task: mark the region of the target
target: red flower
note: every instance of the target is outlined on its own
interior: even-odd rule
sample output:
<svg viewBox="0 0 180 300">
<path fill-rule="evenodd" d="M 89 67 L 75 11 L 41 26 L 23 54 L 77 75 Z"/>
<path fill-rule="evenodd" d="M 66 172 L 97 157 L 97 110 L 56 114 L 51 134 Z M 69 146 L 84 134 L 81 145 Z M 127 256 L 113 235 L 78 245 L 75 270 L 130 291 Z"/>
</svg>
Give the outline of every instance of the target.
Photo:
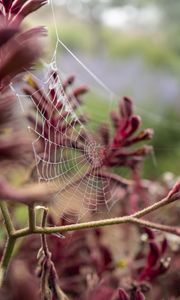
<svg viewBox="0 0 180 300">
<path fill-rule="evenodd" d="M 169 269 L 170 261 L 169 257 L 165 257 L 165 255 L 167 248 L 167 240 L 165 239 L 164 238 L 162 242 L 157 242 L 154 234 L 151 229 L 145 228 L 148 238 L 149 248 L 148 252 L 145 257 L 146 262 L 144 267 L 143 268 L 139 273 L 138 277 L 139 279 L 138 280 L 142 281 L 147 280 L 145 281 L 150 281 L 163 274 Z"/>
<path fill-rule="evenodd" d="M 123 166 L 131 168 L 135 168 L 139 163 L 143 161 L 144 157 L 152 151 L 152 147 L 148 146 L 143 146 L 134 150 L 129 150 L 129 146 L 131 146 L 139 142 L 152 139 L 153 133 L 152 129 L 146 129 L 142 131 L 138 132 L 136 131 L 140 128 L 141 120 L 139 116 L 133 114 L 133 109 L 132 102 L 128 97 L 124 97 L 120 103 L 119 114 L 114 112 L 111 115 L 112 121 L 114 128 L 114 136 L 112 140 L 110 138 L 110 134 L 107 126 L 101 127 L 100 132 L 101 137 L 103 142 L 108 149 L 106 153 L 104 161 L 104 165 L 110 167 L 119 166 Z"/>
<path fill-rule="evenodd" d="M 44 5 L 49 1 L 45 0 L 2 0 L 1 2 L 3 7 L 1 9 L 1 13 L 5 18 L 8 23 L 12 24 L 16 23 L 16 25 L 21 23 L 22 20 L 29 14 L 40 8 L 40 7 Z"/>
</svg>

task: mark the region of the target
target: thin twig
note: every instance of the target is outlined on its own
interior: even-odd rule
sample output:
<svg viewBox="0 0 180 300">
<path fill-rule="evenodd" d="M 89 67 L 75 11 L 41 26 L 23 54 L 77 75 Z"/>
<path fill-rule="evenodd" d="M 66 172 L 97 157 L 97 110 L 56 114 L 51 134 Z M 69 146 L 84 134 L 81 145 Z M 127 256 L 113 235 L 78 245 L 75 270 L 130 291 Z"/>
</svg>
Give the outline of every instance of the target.
<svg viewBox="0 0 180 300">
<path fill-rule="evenodd" d="M 148 214 L 152 212 L 173 202 L 173 200 L 169 198 L 165 198 L 160 201 L 142 210 L 141 210 L 134 214 L 127 216 L 120 217 L 95 221 L 67 225 L 63 226 L 47 227 L 41 228 L 43 227 L 37 227 L 34 233 L 39 234 L 45 233 L 46 234 L 59 233 L 70 231 L 71 231 L 94 228 L 111 225 L 115 225 L 125 223 L 133 223 L 141 225 L 150 227 L 155 229 L 164 231 L 169 232 L 178 236 L 180 236 L 180 228 L 171 226 L 163 225 L 157 223 L 153 223 L 145 220 L 138 220 L 139 218 Z M 15 236 L 18 237 L 27 236 L 25 235 L 29 234 L 28 228 L 27 228 L 16 231 Z"/>
<path fill-rule="evenodd" d="M 17 239 L 13 237 L 9 237 L 6 244 L 4 251 L 3 256 L 1 260 L 0 269 L 0 287 L 1 287 L 5 279 L 6 273 L 9 265 L 10 259 L 11 259 L 15 244 L 16 240 Z"/>
<path fill-rule="evenodd" d="M 0 206 L 6 229 L 8 237 L 7 240 L 6 245 L 4 249 L 3 254 L 0 265 L 0 287 L 1 287 L 5 279 L 6 274 L 8 266 L 9 266 L 10 259 L 11 259 L 15 244 L 16 240 L 16 238 L 12 235 L 16 232 L 12 221 L 9 212 L 7 204 L 5 201 L 0 201 Z"/>
<path fill-rule="evenodd" d="M 36 227 L 36 216 L 35 205 L 33 204 L 28 206 L 29 220 L 29 228 L 30 232 L 34 233 L 33 232 L 35 231 Z"/>
<path fill-rule="evenodd" d="M 3 217 L 5 224 L 6 229 L 8 234 L 9 235 L 13 234 L 15 231 L 11 218 L 9 212 L 7 205 L 8 204 L 4 201 L 0 201 L 0 206 Z"/>
<path fill-rule="evenodd" d="M 47 243 L 46 236 L 43 231 L 41 237 L 42 243 L 42 247 L 45 254 L 46 255 L 48 256 L 49 255 L 49 251 Z M 42 222 L 42 229 L 43 229 L 45 228 L 47 219 L 48 209 L 44 208 Z"/>
<path fill-rule="evenodd" d="M 130 219 L 130 223 L 136 224 L 141 226 L 150 227 L 150 228 L 162 231 L 173 234 L 179 236 L 180 236 L 180 227 L 170 226 L 157 223 L 152 222 L 145 220 L 140 220 L 136 218 L 131 217 L 133 218 Z"/>
<path fill-rule="evenodd" d="M 156 210 L 169 204 L 173 202 L 178 199 L 176 199 L 167 197 L 166 197 L 152 205 L 145 208 L 137 212 L 130 216 L 137 218 L 139 218 L 148 214 Z"/>
</svg>

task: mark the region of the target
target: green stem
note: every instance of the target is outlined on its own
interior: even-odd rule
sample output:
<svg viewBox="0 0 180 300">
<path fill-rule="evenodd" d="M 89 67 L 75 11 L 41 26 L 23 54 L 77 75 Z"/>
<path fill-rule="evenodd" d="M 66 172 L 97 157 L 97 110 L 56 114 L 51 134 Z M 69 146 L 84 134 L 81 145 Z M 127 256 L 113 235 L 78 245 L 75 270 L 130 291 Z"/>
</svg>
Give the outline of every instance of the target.
<svg viewBox="0 0 180 300">
<path fill-rule="evenodd" d="M 9 237 L 6 244 L 3 255 L 0 266 L 0 287 L 1 287 L 5 279 L 6 273 L 11 259 L 15 244 L 16 240 L 17 239 L 13 237 Z"/>
<path fill-rule="evenodd" d="M 0 206 L 1 210 L 4 220 L 6 228 L 8 235 L 9 235 L 13 234 L 15 230 L 11 219 L 7 205 L 8 204 L 4 201 L 0 201 Z"/>
<path fill-rule="evenodd" d="M 166 197 L 152 205 L 145 208 L 131 215 L 132 217 L 139 218 L 148 214 L 154 211 L 171 203 L 175 201 L 176 200 L 172 200 L 171 198 Z"/>
<path fill-rule="evenodd" d="M 30 204 L 28 208 L 29 218 L 29 228 L 30 232 L 34 233 L 33 232 L 35 231 L 36 227 L 36 216 L 35 207 L 33 203 L 31 206 Z"/>
<path fill-rule="evenodd" d="M 63 226 L 47 227 L 41 228 L 43 227 L 36 227 L 36 230 L 32 233 L 36 234 L 46 234 L 61 233 L 69 231 L 81 230 L 86 229 L 101 227 L 111 225 L 115 225 L 129 223 L 152 228 L 158 230 L 170 233 L 175 235 L 180 236 L 180 229 L 179 227 L 169 226 L 151 222 L 144 220 L 140 220 L 136 218 L 132 217 L 118 217 L 120 218 L 115 218 L 97 221 L 88 222 L 76 224 L 67 225 Z M 15 235 L 14 235 L 16 238 L 26 236 L 26 235 L 31 234 L 31 232 L 29 232 L 28 228 L 27 228 L 16 231 Z"/>
<path fill-rule="evenodd" d="M 148 227 L 154 229 L 166 232 L 167 233 L 173 234 L 177 236 L 180 236 L 180 227 L 164 225 L 162 224 L 152 222 L 145 220 L 140 220 L 136 218 L 131 217 L 130 223 L 136 224 L 142 226 Z"/>
<path fill-rule="evenodd" d="M 120 218 L 115 218 L 104 220 L 89 222 L 77 224 L 68 225 L 64 226 L 54 227 L 37 228 L 35 233 L 42 233 L 42 232 L 46 234 L 59 233 L 63 233 L 63 232 L 79 230 L 87 229 L 100 227 L 112 225 L 123 224 L 129 223 L 136 224 L 142 226 L 149 227 L 154 229 L 163 231 L 174 234 L 178 236 L 180 236 L 180 228 L 176 227 L 169 226 L 151 222 L 144 220 L 140 220 L 136 218 L 130 217 L 118 217 Z"/>
<path fill-rule="evenodd" d="M 105 226 L 126 223 L 132 223 L 137 224 L 143 226 L 147 226 L 155 229 L 164 231 L 180 236 L 180 228 L 171 226 L 163 225 L 157 223 L 153 223 L 145 220 L 138 220 L 139 218 L 148 214 L 152 212 L 173 202 L 170 198 L 165 198 L 160 201 L 148 207 L 133 214 L 129 216 L 126 216 L 108 219 L 101 220 L 76 224 L 72 224 L 63 226 L 47 227 L 41 228 L 43 227 L 36 227 L 34 233 L 39 234 L 49 234 L 56 233 L 79 230 L 83 229 L 87 229 Z M 28 228 L 24 228 L 24 229 L 19 230 L 13 235 L 16 237 L 21 237 L 31 233 Z"/>
<path fill-rule="evenodd" d="M 41 239 L 42 243 L 42 247 L 44 252 L 46 256 L 49 256 L 50 253 L 48 247 L 46 236 L 47 235 L 43 233 L 45 232 L 42 232 Z M 46 222 L 48 213 L 48 209 L 44 209 L 43 213 L 42 224 L 42 229 L 44 229 L 46 225 Z"/>
</svg>

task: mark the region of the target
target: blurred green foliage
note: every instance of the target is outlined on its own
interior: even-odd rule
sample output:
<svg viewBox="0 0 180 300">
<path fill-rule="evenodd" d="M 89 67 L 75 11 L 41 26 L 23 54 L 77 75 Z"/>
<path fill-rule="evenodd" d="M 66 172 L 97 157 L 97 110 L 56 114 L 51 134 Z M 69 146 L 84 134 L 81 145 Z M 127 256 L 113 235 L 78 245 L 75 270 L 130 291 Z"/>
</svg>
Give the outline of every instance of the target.
<svg viewBox="0 0 180 300">
<path fill-rule="evenodd" d="M 179 175 L 180 165 L 180 113 L 179 111 L 167 106 L 161 113 L 161 118 L 157 123 L 152 120 L 147 120 L 144 115 L 143 122 L 146 127 L 152 127 L 154 130 L 154 137 L 152 141 L 152 144 L 154 148 L 154 157 L 149 158 L 145 165 L 144 174 L 150 178 L 159 177 L 163 173 L 168 171 L 172 172 L 177 175 Z"/>
<path fill-rule="evenodd" d="M 149 66 L 165 68 L 175 72 L 179 74 L 180 68 L 180 60 L 177 52 L 172 49 L 163 39 L 157 39 L 156 37 L 145 35 L 136 35 L 126 34 L 122 32 L 117 30 L 104 27 L 98 28 L 98 34 L 96 31 L 97 36 L 94 35 L 93 29 L 87 24 L 76 22 L 72 22 L 62 25 L 58 30 L 58 34 L 61 39 L 70 49 L 75 50 L 79 52 L 85 52 L 93 55 L 99 51 L 100 56 L 102 53 L 105 55 L 115 59 L 120 58 L 134 56 L 138 56 L 142 57 Z M 49 33 L 52 46 L 56 41 L 56 36 L 55 31 L 53 26 L 49 26 Z"/>
<path fill-rule="evenodd" d="M 68 22 L 68 24 L 61 24 L 61 25 L 58 30 L 58 34 L 61 39 L 70 49 L 75 50 L 73 49 L 78 49 L 79 51 L 92 52 L 94 47 L 94 37 L 93 33 L 90 28 L 86 24 L 82 26 L 82 24 L 78 22 L 72 23 L 74 22 Z M 56 33 L 54 29 L 54 26 L 51 24 L 48 28 L 48 32 L 53 45 L 56 41 Z"/>
</svg>

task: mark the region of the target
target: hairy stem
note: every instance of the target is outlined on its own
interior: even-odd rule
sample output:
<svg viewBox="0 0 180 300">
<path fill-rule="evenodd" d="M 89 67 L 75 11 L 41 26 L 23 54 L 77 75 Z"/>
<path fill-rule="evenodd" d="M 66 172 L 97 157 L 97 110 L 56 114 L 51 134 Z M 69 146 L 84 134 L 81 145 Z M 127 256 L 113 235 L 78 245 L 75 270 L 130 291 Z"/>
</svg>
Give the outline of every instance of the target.
<svg viewBox="0 0 180 300">
<path fill-rule="evenodd" d="M 0 266 L 0 287 L 1 287 L 5 279 L 6 273 L 11 259 L 15 244 L 16 240 L 16 238 L 9 236 L 4 251 Z"/>
<path fill-rule="evenodd" d="M 13 234 L 15 230 L 13 224 L 8 210 L 7 203 L 4 201 L 0 201 L 0 206 L 1 210 L 5 225 L 8 235 L 9 235 Z"/>
<path fill-rule="evenodd" d="M 145 220 L 140 220 L 136 218 L 131 217 L 133 218 L 130 219 L 130 223 L 136 224 L 142 226 L 148 227 L 154 229 L 162 231 L 173 234 L 179 236 L 180 236 L 180 227 L 170 226 L 157 223 L 152 222 Z"/>
<path fill-rule="evenodd" d="M 29 228 L 30 232 L 34 232 L 36 227 L 36 213 L 34 204 L 28 206 L 29 220 Z"/>
<path fill-rule="evenodd" d="M 36 229 L 33 233 L 38 234 L 46 234 L 61 233 L 69 231 L 81 230 L 86 229 L 101 227 L 111 225 L 115 225 L 129 223 L 152 228 L 158 230 L 170 233 L 175 235 L 180 236 L 180 229 L 179 227 L 169 226 L 151 222 L 144 220 L 140 220 L 136 218 L 130 216 L 126 216 L 128 217 L 123 217 L 108 219 L 97 221 L 88 222 L 76 224 L 67 225 L 63 226 L 47 227 L 41 228 L 43 227 L 36 227 Z M 27 236 L 25 235 L 32 234 L 28 231 L 28 228 L 16 231 L 15 236 L 18 237 Z"/>
<path fill-rule="evenodd" d="M 174 234 L 178 236 L 180 236 L 180 228 L 176 227 L 169 226 L 151 222 L 144 220 L 140 220 L 136 218 L 128 216 L 126 217 L 122 217 L 109 219 L 97 221 L 88 222 L 63 226 L 50 227 L 41 228 L 37 228 L 35 233 L 42 233 L 42 232 L 47 234 L 58 233 L 63 233 L 63 232 L 79 230 L 86 229 L 101 227 L 111 225 L 124 224 L 129 223 L 136 224 L 142 226 L 148 227 L 159 230 Z"/>
<path fill-rule="evenodd" d="M 46 236 L 44 233 L 44 231 L 41 236 L 42 246 L 43 250 L 45 254 L 46 255 L 48 256 L 49 255 L 49 251 L 47 243 Z M 48 211 L 47 209 L 44 209 L 43 213 L 42 224 L 42 229 L 44 229 L 46 225 L 46 223 Z"/>
<path fill-rule="evenodd" d="M 178 227 L 174 227 L 151 222 L 144 220 L 138 220 L 139 218 L 148 214 L 152 212 L 173 202 L 170 198 L 165 198 L 160 201 L 152 205 L 129 216 L 126 216 L 114 218 L 88 222 L 83 223 L 73 224 L 63 226 L 47 227 L 41 228 L 43 227 L 36 227 L 34 233 L 40 234 L 44 233 L 45 234 L 59 233 L 78 230 L 87 229 L 105 226 L 111 225 L 115 225 L 125 223 L 133 223 L 138 225 L 150 227 L 155 229 L 164 231 L 180 236 L 180 228 Z M 30 233 L 27 227 L 26 229 L 17 230 L 14 236 L 18 237 L 25 236 Z"/>
<path fill-rule="evenodd" d="M 1 287 L 5 278 L 7 269 L 9 265 L 10 260 L 12 255 L 16 240 L 16 238 L 12 235 L 15 233 L 15 229 L 8 210 L 7 203 L 4 201 L 0 201 L 0 206 L 2 214 L 4 221 L 5 226 L 7 231 L 8 238 L 7 239 L 6 245 L 4 249 L 3 254 L 0 265 L 0 287 Z"/>
<path fill-rule="evenodd" d="M 145 208 L 137 212 L 130 216 L 137 218 L 139 218 L 148 214 L 154 211 L 171 203 L 176 200 L 178 199 L 176 199 L 174 200 L 170 198 L 166 197 L 152 205 Z"/>
</svg>

